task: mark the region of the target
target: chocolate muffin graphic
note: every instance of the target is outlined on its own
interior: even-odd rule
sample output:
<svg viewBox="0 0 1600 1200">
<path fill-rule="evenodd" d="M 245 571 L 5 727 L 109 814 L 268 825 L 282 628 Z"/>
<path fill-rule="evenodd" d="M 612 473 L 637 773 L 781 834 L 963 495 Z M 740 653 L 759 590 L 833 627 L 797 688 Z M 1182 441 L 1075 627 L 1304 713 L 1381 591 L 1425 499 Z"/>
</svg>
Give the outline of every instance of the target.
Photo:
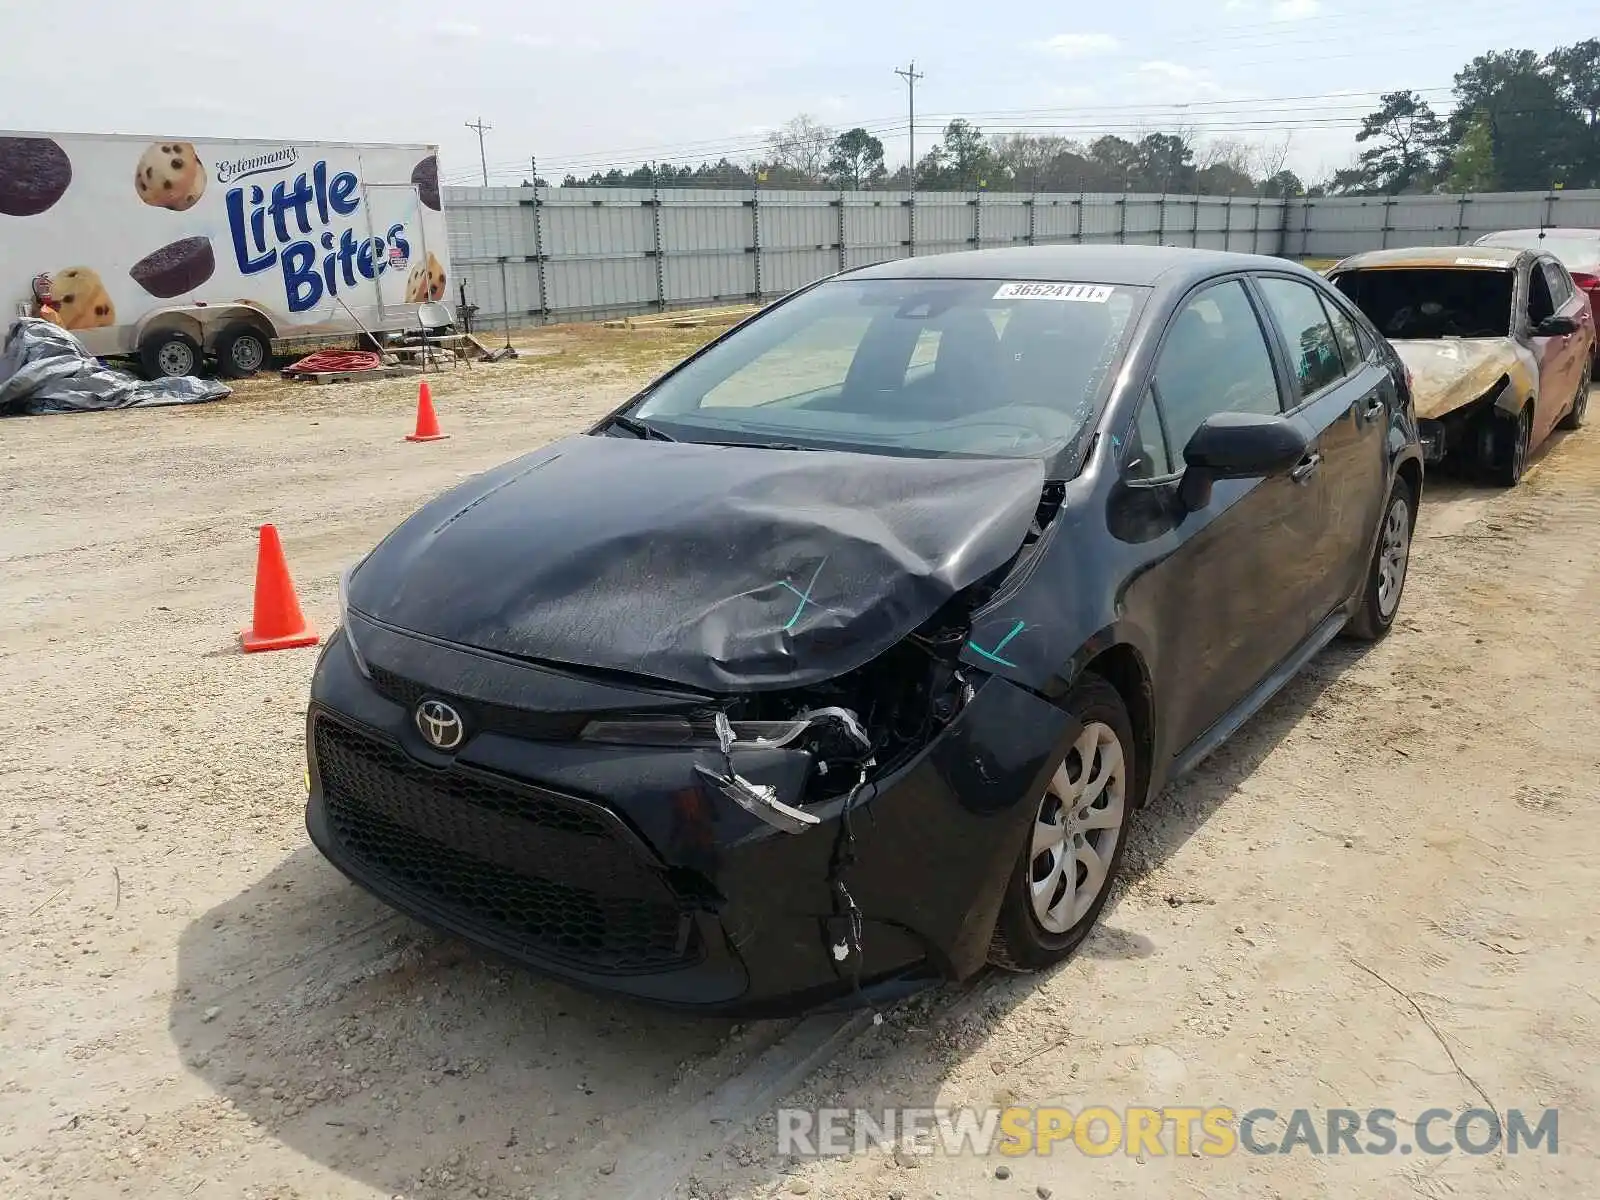
<svg viewBox="0 0 1600 1200">
<path fill-rule="evenodd" d="M 205 237 L 190 237 L 170 243 L 143 258 L 130 269 L 129 274 L 146 292 L 159 298 L 170 298 L 195 290 L 210 279 L 215 269 L 215 258 L 210 240 Z"/>
<path fill-rule="evenodd" d="M 171 141 L 151 144 L 139 159 L 135 173 L 135 187 L 140 197 L 146 204 L 181 212 L 193 207 L 203 194 L 207 183 L 207 174 L 192 143 Z"/>
<path fill-rule="evenodd" d="M 116 323 L 115 308 L 97 272 L 85 266 L 73 266 L 54 273 L 51 277 L 51 293 L 58 306 L 61 326 L 69 330 L 85 330 L 110 326 Z"/>
<path fill-rule="evenodd" d="M 435 211 L 441 211 L 441 200 L 437 156 L 430 155 L 417 163 L 411 175 L 411 183 L 417 187 L 421 204 Z"/>
<path fill-rule="evenodd" d="M 0 214 L 17 217 L 35 216 L 51 208 L 66 191 L 72 179 L 72 166 L 67 154 L 53 139 L 40 137 L 0 137 Z"/>
</svg>

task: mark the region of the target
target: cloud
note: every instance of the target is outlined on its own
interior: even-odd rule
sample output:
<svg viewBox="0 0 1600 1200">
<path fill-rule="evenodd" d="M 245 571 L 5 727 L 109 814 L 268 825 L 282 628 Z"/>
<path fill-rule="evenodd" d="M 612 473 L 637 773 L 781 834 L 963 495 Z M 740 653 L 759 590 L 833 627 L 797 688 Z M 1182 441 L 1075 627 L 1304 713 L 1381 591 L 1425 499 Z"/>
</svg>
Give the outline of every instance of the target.
<svg viewBox="0 0 1600 1200">
<path fill-rule="evenodd" d="M 1118 39 L 1111 35 L 1103 33 L 1066 33 L 1056 35 L 1037 43 L 1038 48 L 1064 57 L 1075 58 L 1086 57 L 1114 52 L 1120 45 Z"/>
<path fill-rule="evenodd" d="M 551 38 L 545 36 L 520 33 L 513 36 L 512 40 L 514 44 L 528 48 L 540 49 L 549 47 L 554 44 Z"/>
<path fill-rule="evenodd" d="M 482 32 L 480 27 L 472 23 L 449 20 L 439 22 L 435 26 L 435 32 L 446 37 L 465 39 L 474 39 L 481 36 Z"/>
<path fill-rule="evenodd" d="M 1303 20 L 1315 16 L 1323 10 L 1322 0 L 1269 0 L 1264 4 L 1259 0 L 1225 0 L 1224 10 L 1231 13 L 1255 14 L 1260 13 L 1268 20 L 1282 22 Z"/>
<path fill-rule="evenodd" d="M 1225 93 L 1225 89 L 1216 84 L 1207 73 L 1181 64 L 1165 60 L 1151 60 L 1140 64 L 1137 74 L 1144 79 L 1159 85 L 1158 90 L 1165 94 L 1170 93 L 1174 102 L 1180 104 L 1189 100 L 1204 97 L 1215 97 Z"/>
<path fill-rule="evenodd" d="M 1190 67 L 1164 60 L 1154 60 L 1141 63 L 1138 69 L 1143 73 L 1180 83 L 1193 84 L 1201 81 L 1201 73 Z"/>
</svg>

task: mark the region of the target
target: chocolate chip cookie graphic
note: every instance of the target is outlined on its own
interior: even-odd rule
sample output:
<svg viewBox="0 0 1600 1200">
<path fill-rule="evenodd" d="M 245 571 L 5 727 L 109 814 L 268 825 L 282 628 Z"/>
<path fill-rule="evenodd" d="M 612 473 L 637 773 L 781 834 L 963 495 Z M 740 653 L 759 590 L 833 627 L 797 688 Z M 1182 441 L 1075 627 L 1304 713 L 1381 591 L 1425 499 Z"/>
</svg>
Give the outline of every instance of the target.
<svg viewBox="0 0 1600 1200">
<path fill-rule="evenodd" d="M 181 212 L 193 207 L 203 194 L 207 183 L 207 174 L 192 143 L 170 141 L 151 144 L 139 159 L 135 174 L 135 187 L 140 197 L 146 204 Z"/>
<path fill-rule="evenodd" d="M 159 298 L 171 298 L 194 290 L 210 279 L 215 269 L 215 259 L 210 240 L 205 237 L 191 237 L 173 242 L 153 252 L 135 264 L 129 271 L 130 276 L 148 293 Z"/>
<path fill-rule="evenodd" d="M 419 198 L 422 204 L 435 211 L 441 211 L 441 204 L 437 157 L 431 154 L 416 164 L 411 175 L 411 182 L 418 190 Z"/>
<path fill-rule="evenodd" d="M 51 277 L 51 292 L 59 308 L 60 322 L 67 330 L 84 330 L 107 327 L 115 324 L 116 318 L 114 306 L 98 274 L 88 267 L 74 266 L 54 273 Z"/>
<path fill-rule="evenodd" d="M 407 303 L 419 303 L 441 300 L 445 294 L 446 277 L 443 268 L 431 251 L 425 258 L 414 263 L 408 275 L 406 298 Z"/>
<path fill-rule="evenodd" d="M 0 214 L 18 217 L 37 215 L 51 208 L 67 190 L 72 178 L 71 162 L 63 149 L 53 139 L 36 137 L 0 137 Z"/>
</svg>

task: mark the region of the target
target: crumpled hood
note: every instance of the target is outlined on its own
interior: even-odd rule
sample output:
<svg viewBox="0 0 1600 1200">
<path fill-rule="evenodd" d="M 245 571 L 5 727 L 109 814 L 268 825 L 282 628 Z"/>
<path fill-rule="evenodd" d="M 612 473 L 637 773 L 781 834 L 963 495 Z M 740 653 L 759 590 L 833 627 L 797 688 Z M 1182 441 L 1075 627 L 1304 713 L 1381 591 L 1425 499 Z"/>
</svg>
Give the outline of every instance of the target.
<svg viewBox="0 0 1600 1200">
<path fill-rule="evenodd" d="M 1504 375 L 1516 376 L 1526 369 L 1519 359 L 1518 348 L 1510 338 L 1486 338 L 1482 339 L 1391 339 L 1391 344 L 1413 374 L 1415 407 L 1418 417 L 1438 418 L 1484 395 Z"/>
<path fill-rule="evenodd" d="M 805 686 L 845 673 L 874 659 L 933 615 L 954 594 L 1004 565 L 1020 548 L 1037 508 L 1044 479 L 1042 461 L 909 458 L 824 451 L 792 451 L 576 435 L 477 476 L 428 503 L 385 539 L 350 579 L 349 604 L 381 622 L 445 640 L 521 657 L 630 673 L 713 693 Z"/>
</svg>

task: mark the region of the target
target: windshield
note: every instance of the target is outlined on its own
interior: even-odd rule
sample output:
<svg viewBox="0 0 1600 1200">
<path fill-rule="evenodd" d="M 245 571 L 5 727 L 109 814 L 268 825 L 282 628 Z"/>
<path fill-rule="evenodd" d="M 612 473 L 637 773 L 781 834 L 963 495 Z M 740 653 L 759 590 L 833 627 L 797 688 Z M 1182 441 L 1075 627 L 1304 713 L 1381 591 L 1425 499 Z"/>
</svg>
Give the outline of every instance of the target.
<svg viewBox="0 0 1600 1200">
<path fill-rule="evenodd" d="M 1586 238 L 1546 234 L 1542 239 L 1536 230 L 1491 235 L 1480 239 L 1477 244 L 1528 249 L 1549 253 L 1566 265 L 1569 271 L 1593 272 L 1600 261 L 1600 234 Z"/>
<path fill-rule="evenodd" d="M 992 280 L 840 280 L 821 284 L 756 319 L 657 385 L 631 414 L 682 439 L 775 442 L 932 455 L 1036 456 L 1059 450 L 1090 429 L 1144 295 L 1144 289 L 1088 283 L 1027 283 Z"/>
<path fill-rule="evenodd" d="M 1510 270 L 1443 268 L 1357 269 L 1339 274 L 1331 282 L 1356 304 L 1387 338 L 1416 339 L 1507 337 L 1511 331 L 1514 276 Z"/>
</svg>

